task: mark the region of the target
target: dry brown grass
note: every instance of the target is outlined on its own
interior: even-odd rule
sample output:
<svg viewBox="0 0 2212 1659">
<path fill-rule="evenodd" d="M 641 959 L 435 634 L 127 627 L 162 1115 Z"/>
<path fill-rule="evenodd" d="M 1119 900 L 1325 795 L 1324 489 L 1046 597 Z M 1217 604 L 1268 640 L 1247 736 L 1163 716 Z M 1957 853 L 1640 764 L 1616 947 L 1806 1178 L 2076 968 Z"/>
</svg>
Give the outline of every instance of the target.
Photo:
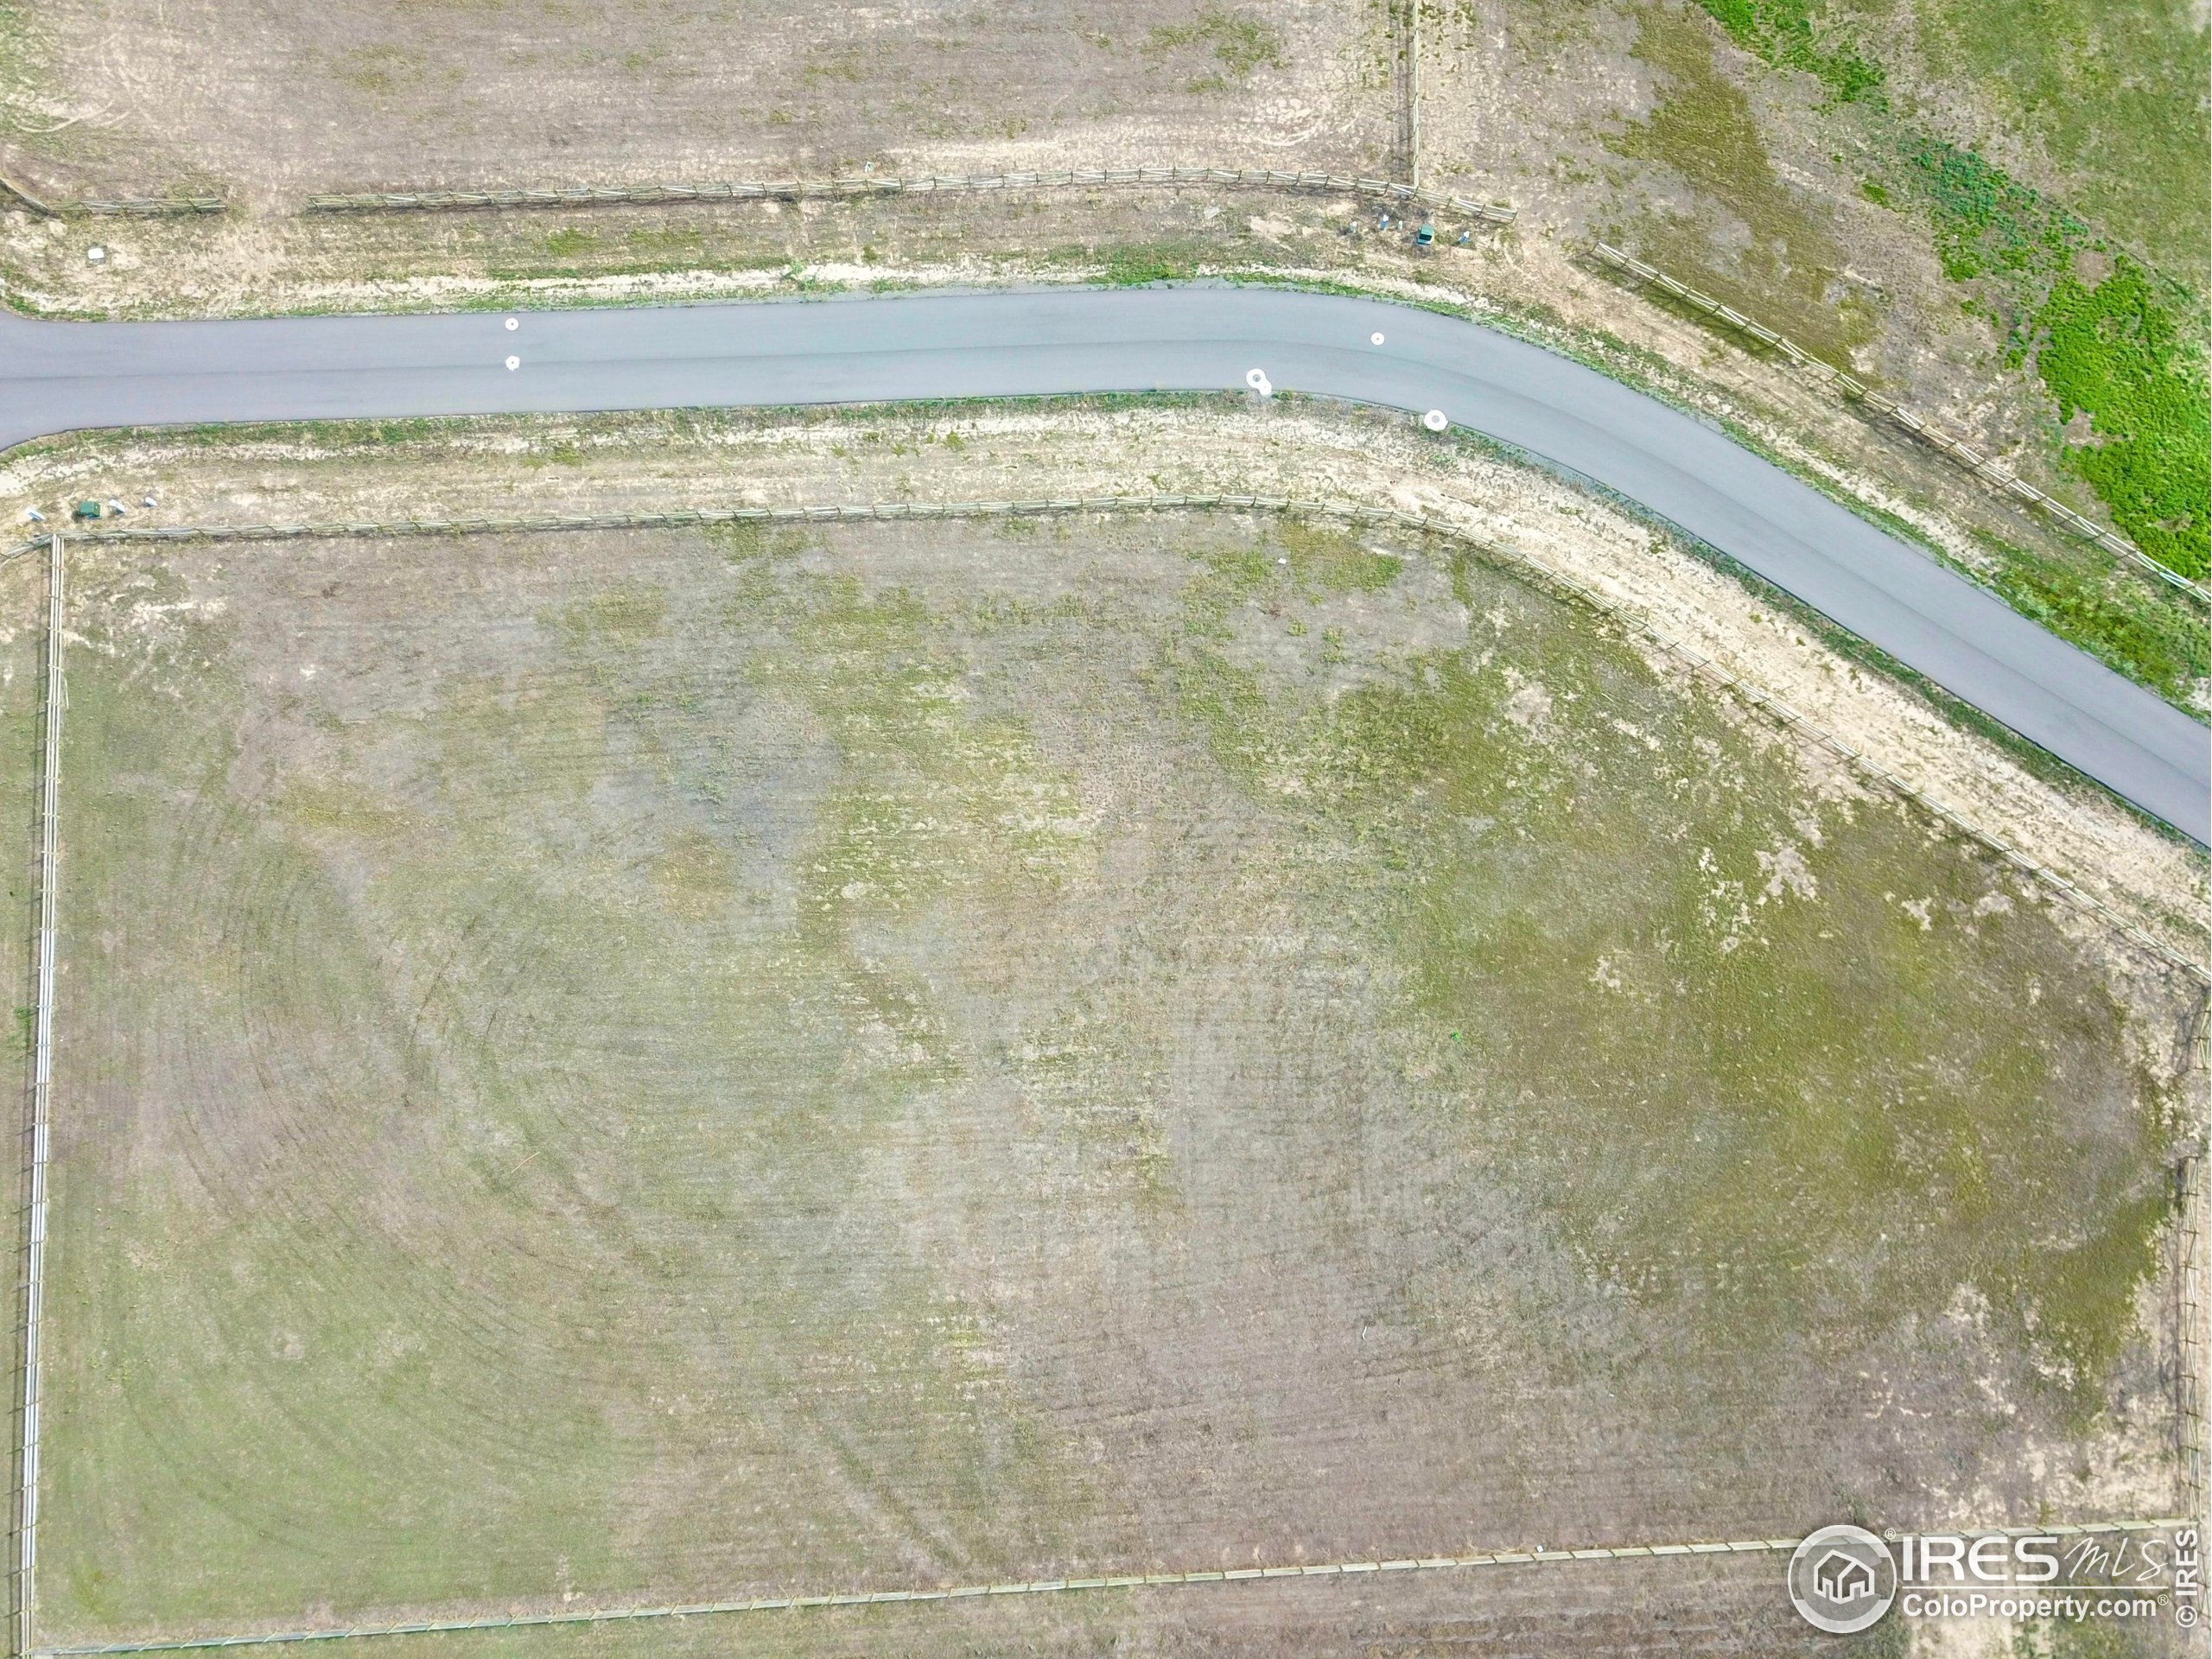
<svg viewBox="0 0 2212 1659">
<path fill-rule="evenodd" d="M 1372 95 L 1373 20 L 1359 10 L 1311 0 L 1263 8 L 1173 0 L 1117 0 L 1109 5 L 931 3 L 836 13 L 788 0 L 741 8 L 715 0 L 574 5 L 557 0 L 493 0 L 454 5 L 386 0 L 336 7 L 244 8 L 225 0 L 65 0 L 24 22 L 26 52 L 51 67 L 24 90 L 19 131 L 73 124 L 46 137 L 0 136 L 0 170 L 62 195 L 156 193 L 193 181 L 265 205 L 321 190 L 710 179 L 1181 162 L 1371 168 L 1386 160 L 1389 99 Z"/>
</svg>

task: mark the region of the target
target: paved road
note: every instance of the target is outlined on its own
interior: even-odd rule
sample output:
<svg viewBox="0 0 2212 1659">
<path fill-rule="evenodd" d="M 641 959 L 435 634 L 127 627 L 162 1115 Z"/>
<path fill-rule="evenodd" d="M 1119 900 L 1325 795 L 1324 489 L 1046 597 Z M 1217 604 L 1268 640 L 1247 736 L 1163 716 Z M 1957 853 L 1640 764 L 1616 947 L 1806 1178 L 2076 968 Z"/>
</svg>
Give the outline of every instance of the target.
<svg viewBox="0 0 2212 1659">
<path fill-rule="evenodd" d="M 1255 367 L 1276 387 L 1448 416 L 1593 479 L 1694 534 L 2201 842 L 2212 838 L 2212 743 L 2205 727 L 2024 620 L 2009 607 L 1696 421 L 1564 359 L 1468 322 L 1375 302 L 1277 290 L 1200 288 L 995 292 L 522 315 L 512 331 L 497 314 L 99 325 L 37 322 L 0 313 L 0 446 L 79 427 L 226 421 L 772 404 L 1240 387 Z"/>
</svg>

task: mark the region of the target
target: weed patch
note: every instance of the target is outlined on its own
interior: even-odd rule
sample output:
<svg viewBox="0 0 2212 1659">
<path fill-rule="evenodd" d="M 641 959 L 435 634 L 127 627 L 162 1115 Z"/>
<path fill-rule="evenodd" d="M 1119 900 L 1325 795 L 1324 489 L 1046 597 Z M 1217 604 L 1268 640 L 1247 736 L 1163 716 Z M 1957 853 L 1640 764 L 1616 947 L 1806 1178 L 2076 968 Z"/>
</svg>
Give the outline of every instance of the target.
<svg viewBox="0 0 2212 1659">
<path fill-rule="evenodd" d="M 2187 702 L 2209 672 L 2207 632 L 2201 611 L 2191 609 L 2120 568 L 2095 572 L 2081 561 L 2062 561 L 1986 536 L 1977 539 L 1997 563 L 1986 579 L 2019 611 L 2063 637 L 2083 646 L 2113 668 L 2180 704 Z"/>
<path fill-rule="evenodd" d="M 2168 0 L 1938 0 L 1923 5 L 1914 39 L 1928 74 L 1977 91 L 2013 129 L 2040 144 L 2071 180 L 2066 194 L 2101 228 L 2201 287 L 2206 271 L 2208 115 L 2203 86 L 2207 42 L 2202 16 Z"/>
<path fill-rule="evenodd" d="M 1811 0 L 1700 0 L 1736 42 L 1772 65 L 1802 70 L 1815 75 L 1842 102 L 1878 99 L 1886 78 L 1881 66 L 1859 54 L 1853 45 L 1820 37 L 1813 26 Z"/>
<path fill-rule="evenodd" d="M 2069 422 L 2080 411 L 2090 416 L 2094 440 L 2069 448 L 2066 458 L 2107 504 L 2119 524 L 2145 551 L 2180 573 L 2202 582 L 2208 575 L 2208 449 L 2212 449 L 2212 397 L 2202 361 L 2184 349 L 2171 315 L 2159 303 L 2141 269 L 2123 258 L 2107 278 L 2092 289 L 2070 275 L 2061 278 L 2035 321 L 2041 340 L 2036 353 L 2037 370 Z"/>
<path fill-rule="evenodd" d="M 1281 68 L 1285 63 L 1282 38 L 1270 23 L 1251 14 L 1209 6 L 1190 24 L 1154 26 L 1147 38 L 1147 53 L 1157 56 L 1195 49 L 1209 53 L 1219 67 L 1191 81 L 1185 89 L 1194 92 L 1223 92 L 1243 85 L 1258 67 Z"/>
<path fill-rule="evenodd" d="M 1179 251 L 1143 246 L 1117 246 L 1112 252 L 1103 272 L 1103 280 L 1111 286 L 1138 286 L 1163 282 L 1187 280 L 1196 274 L 1196 263 Z"/>
<path fill-rule="evenodd" d="M 1962 283 L 1992 270 L 2044 276 L 2063 267 L 2074 251 L 2088 242 L 2088 229 L 2077 219 L 1973 151 L 1938 139 L 1916 135 L 1904 144 L 1902 158 L 1931 218 L 1939 259 L 1950 279 Z"/>
</svg>

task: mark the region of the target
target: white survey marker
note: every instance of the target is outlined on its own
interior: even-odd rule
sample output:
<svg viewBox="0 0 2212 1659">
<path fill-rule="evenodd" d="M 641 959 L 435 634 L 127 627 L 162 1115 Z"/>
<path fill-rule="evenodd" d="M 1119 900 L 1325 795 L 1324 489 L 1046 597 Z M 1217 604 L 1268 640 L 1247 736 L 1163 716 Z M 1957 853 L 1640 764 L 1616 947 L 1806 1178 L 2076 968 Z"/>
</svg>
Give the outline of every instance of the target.
<svg viewBox="0 0 2212 1659">
<path fill-rule="evenodd" d="M 1262 370 L 1255 367 L 1249 371 L 1245 378 L 1248 385 L 1255 393 L 1263 397 L 1272 396 L 1272 383 Z"/>
<path fill-rule="evenodd" d="M 520 360 L 518 356 L 511 355 L 505 359 L 505 367 L 510 371 L 518 370 Z"/>
<path fill-rule="evenodd" d="M 1448 418 L 1441 410 L 1431 409 L 1421 416 L 1421 423 L 1428 430 L 1434 433 L 1440 433 L 1447 429 L 1450 423 Z"/>
</svg>

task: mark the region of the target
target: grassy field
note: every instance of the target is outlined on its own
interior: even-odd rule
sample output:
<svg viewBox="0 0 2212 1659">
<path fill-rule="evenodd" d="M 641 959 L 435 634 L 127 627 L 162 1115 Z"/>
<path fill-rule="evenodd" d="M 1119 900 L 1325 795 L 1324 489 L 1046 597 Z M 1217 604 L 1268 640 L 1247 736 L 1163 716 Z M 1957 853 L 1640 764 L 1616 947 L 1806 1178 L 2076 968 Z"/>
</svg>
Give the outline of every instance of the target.
<svg viewBox="0 0 2212 1659">
<path fill-rule="evenodd" d="M 2108 234 L 2202 289 L 2207 279 L 2208 206 L 2203 183 L 2209 136 L 2205 90 L 2206 21 L 2201 10 L 2175 0 L 2034 0 L 2026 5 L 1990 0 L 1920 0 L 1910 6 L 1845 7 L 1839 20 L 1855 21 L 1864 49 L 1883 60 L 1903 92 L 1957 123 L 2002 136 L 2010 167 L 2093 218 Z M 1908 11 L 1909 27 L 1893 26 Z"/>
<path fill-rule="evenodd" d="M 2015 877 L 1796 758 L 1554 601 L 1450 549 L 1205 518 L 118 551 L 80 543 L 73 628 L 43 1626 L 53 1639 L 291 1624 L 367 1616 L 1785 1531 L 1853 1511 L 1896 1524 L 2024 1517 L 2167 1499 L 2157 1332 L 2139 1323 L 2166 1214 L 2178 987 L 2129 994 Z M 1261 1646 L 1275 1613 L 1160 1599 L 1053 1606 L 1059 1648 Z M 1649 1584 L 1637 1605 L 1709 1651 L 1767 1652 L 1796 1637 L 1779 1594 L 1738 1589 L 1695 1615 Z M 1601 1591 L 1524 1601 L 1491 1634 L 1525 1652 L 1588 1652 L 1630 1633 Z M 967 1615 L 900 1624 L 914 1650 L 976 1640 Z M 1316 1614 L 1353 1633 L 1394 1606 L 1363 1592 Z"/>
</svg>

